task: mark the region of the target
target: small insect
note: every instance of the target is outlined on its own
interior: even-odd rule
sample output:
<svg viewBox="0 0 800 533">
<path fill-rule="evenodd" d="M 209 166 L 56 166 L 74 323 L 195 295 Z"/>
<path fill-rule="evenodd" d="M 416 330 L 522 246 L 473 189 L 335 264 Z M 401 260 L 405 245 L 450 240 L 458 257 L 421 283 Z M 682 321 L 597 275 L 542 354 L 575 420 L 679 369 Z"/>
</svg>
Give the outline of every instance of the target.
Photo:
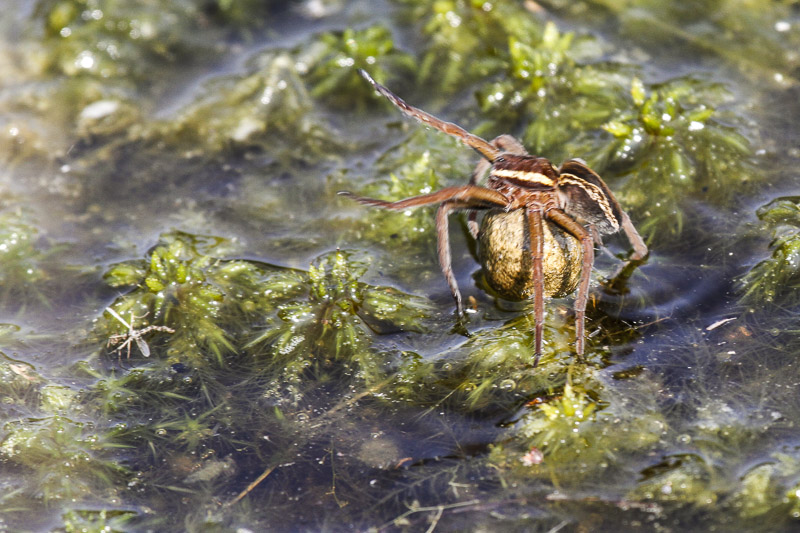
<svg viewBox="0 0 800 533">
<path fill-rule="evenodd" d="M 142 337 L 151 331 L 161 331 L 169 333 L 175 333 L 174 329 L 164 326 L 151 325 L 138 330 L 134 328 L 135 319 L 144 317 L 137 317 L 131 311 L 130 319 L 130 323 L 126 322 L 116 311 L 109 307 L 105 310 L 128 329 L 127 333 L 113 335 L 109 337 L 107 346 L 114 346 L 122 342 L 122 344 L 115 349 L 119 354 L 127 347 L 127 358 L 130 358 L 132 342 L 135 342 L 144 357 L 150 357 L 150 347 Z"/>
<path fill-rule="evenodd" d="M 534 298 L 535 330 L 535 367 L 541 355 L 545 296 L 566 295 L 578 288 L 574 306 L 576 318 L 576 351 L 579 356 L 584 352 L 584 325 L 595 243 L 601 244 L 600 236 L 623 231 L 633 247 L 631 261 L 640 261 L 648 255 L 648 248 L 604 181 L 580 159 L 570 159 L 557 168 L 547 159 L 528 154 L 523 145 L 511 135 L 502 135 L 489 142 L 452 123 L 443 121 L 410 105 L 371 78 L 365 71 L 359 70 L 360 74 L 383 96 L 408 116 L 456 138 L 482 155 L 468 185 L 448 187 L 435 192 L 393 202 L 357 196 L 347 191 L 339 192 L 365 205 L 397 210 L 440 203 L 436 216 L 439 261 L 460 315 L 464 313 L 461 295 L 452 270 L 448 231 L 448 215 L 457 211 L 469 211 L 468 226 L 472 236 L 479 239 L 481 261 L 489 283 L 500 295 L 513 299 Z M 479 185 L 480 178 L 488 172 L 488 186 Z M 478 228 L 477 211 L 487 212 Z"/>
</svg>

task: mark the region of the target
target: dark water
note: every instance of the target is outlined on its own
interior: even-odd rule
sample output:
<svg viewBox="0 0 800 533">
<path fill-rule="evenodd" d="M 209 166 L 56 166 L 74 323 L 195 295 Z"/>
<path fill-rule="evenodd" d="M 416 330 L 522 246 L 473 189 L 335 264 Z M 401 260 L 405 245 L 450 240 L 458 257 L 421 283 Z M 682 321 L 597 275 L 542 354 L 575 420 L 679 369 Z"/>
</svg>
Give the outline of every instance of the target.
<svg viewBox="0 0 800 533">
<path fill-rule="evenodd" d="M 800 516 L 797 287 L 800 282 L 800 201 L 797 196 L 800 6 L 795 2 L 706 1 L 674 5 L 648 1 L 518 2 L 201 1 L 11 0 L 0 15 L 0 374 L 0 531 L 793 531 Z M 547 301 L 542 362 L 533 369 L 533 305 L 494 298 L 482 275 L 465 214 L 450 217 L 453 269 L 469 312 L 459 321 L 437 259 L 433 208 L 391 213 L 365 207 L 336 194 L 343 189 L 392 201 L 466 183 L 479 156 L 446 136 L 404 118 L 355 73 L 362 67 L 408 101 L 487 138 L 513 133 L 530 151 L 557 161 L 579 156 L 602 175 L 651 248 L 647 261 L 622 269 L 631 251 L 623 235 L 607 237 L 597 254 L 587 314 L 587 354 L 577 359 L 572 297 Z"/>
</svg>

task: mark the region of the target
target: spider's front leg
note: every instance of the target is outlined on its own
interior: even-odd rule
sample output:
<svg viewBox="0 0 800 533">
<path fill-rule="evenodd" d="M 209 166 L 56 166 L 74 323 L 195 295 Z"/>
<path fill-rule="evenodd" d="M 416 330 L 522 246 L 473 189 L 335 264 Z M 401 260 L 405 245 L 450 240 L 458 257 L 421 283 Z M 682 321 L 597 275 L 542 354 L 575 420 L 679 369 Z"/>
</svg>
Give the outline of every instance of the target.
<svg viewBox="0 0 800 533">
<path fill-rule="evenodd" d="M 458 315 L 461 316 L 465 315 L 463 306 L 462 299 L 452 267 L 452 263 L 451 252 L 449 242 L 449 222 L 448 217 L 451 212 L 459 209 L 458 203 L 452 200 L 442 202 L 437 211 L 435 220 L 437 235 L 437 249 L 440 266 L 450 289 L 455 302 Z"/>
<path fill-rule="evenodd" d="M 543 225 L 541 208 L 527 208 L 532 268 L 534 291 L 535 340 L 535 357 L 533 365 L 534 369 L 538 364 L 541 354 L 544 320 L 544 274 L 543 267 L 544 245 Z"/>
<path fill-rule="evenodd" d="M 357 196 L 344 190 L 337 194 L 350 197 L 362 204 L 394 210 L 401 210 L 412 207 L 441 203 L 436 215 L 436 225 L 438 241 L 437 248 L 439 262 L 455 301 L 459 316 L 464 314 L 462 299 L 452 269 L 449 241 L 449 230 L 448 215 L 455 210 L 503 208 L 507 205 L 507 198 L 497 191 L 474 185 L 468 185 L 459 187 L 449 187 L 433 193 L 418 196 L 394 202 L 389 202 L 382 200 Z"/>
</svg>

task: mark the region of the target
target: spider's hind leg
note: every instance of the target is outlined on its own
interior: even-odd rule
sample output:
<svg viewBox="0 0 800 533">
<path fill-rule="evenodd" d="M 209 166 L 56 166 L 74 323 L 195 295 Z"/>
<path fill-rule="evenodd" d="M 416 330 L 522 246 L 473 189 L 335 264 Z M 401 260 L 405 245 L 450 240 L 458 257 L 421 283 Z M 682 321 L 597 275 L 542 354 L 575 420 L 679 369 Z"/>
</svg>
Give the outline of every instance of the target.
<svg viewBox="0 0 800 533">
<path fill-rule="evenodd" d="M 538 365 L 541 354 L 542 341 L 544 325 L 544 283 L 543 260 L 544 248 L 543 221 L 542 212 L 538 209 L 529 209 L 527 212 L 528 218 L 528 222 L 534 286 L 535 341 L 535 358 L 533 364 L 534 368 Z"/>
</svg>

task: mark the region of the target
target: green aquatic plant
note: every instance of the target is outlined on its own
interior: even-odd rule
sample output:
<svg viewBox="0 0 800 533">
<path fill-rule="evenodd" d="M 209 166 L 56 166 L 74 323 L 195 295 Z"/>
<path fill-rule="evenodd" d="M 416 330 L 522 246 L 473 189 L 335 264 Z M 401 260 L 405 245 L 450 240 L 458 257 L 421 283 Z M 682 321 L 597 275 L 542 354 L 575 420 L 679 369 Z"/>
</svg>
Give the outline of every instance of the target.
<svg viewBox="0 0 800 533">
<path fill-rule="evenodd" d="M 167 354 L 180 359 L 191 359 L 197 364 L 209 357 L 218 364 L 224 364 L 225 355 L 237 352 L 224 325 L 242 316 L 254 305 L 249 296 L 258 294 L 261 272 L 254 264 L 243 261 L 225 261 L 208 254 L 223 246 L 223 240 L 180 233 L 162 234 L 161 243 L 148 253 L 148 260 L 121 263 L 112 267 L 105 275 L 106 282 L 114 288 L 133 287 L 132 291 L 119 298 L 111 307 L 119 316 L 141 322 L 128 324 L 136 329 L 146 328 L 152 325 L 173 329 L 175 334 L 169 334 Z M 103 337 L 130 334 L 130 328 L 111 315 L 102 324 Z"/>
<path fill-rule="evenodd" d="M 796 196 L 778 197 L 762 206 L 755 212 L 773 238 L 770 244 L 772 255 L 755 265 L 738 281 L 742 300 L 746 304 L 755 304 L 767 302 L 788 303 L 797 303 L 797 290 L 800 285 L 800 197 Z"/>
<path fill-rule="evenodd" d="M 586 443 L 577 442 L 573 439 L 568 443 L 564 441 L 564 437 L 574 434 L 580 435 L 582 424 L 594 421 L 594 414 L 598 406 L 583 390 L 574 388 L 568 381 L 564 386 L 562 394 L 550 401 L 537 404 L 537 412 L 522 424 L 520 435 L 526 438 L 533 439 L 534 444 L 544 449 L 546 454 L 556 454 L 562 446 L 577 447 L 585 447 Z"/>
<path fill-rule="evenodd" d="M 557 486 L 573 486 L 589 479 L 627 479 L 630 475 L 630 466 L 660 448 L 668 429 L 666 419 L 655 409 L 652 393 L 658 383 L 646 380 L 628 388 L 627 395 L 618 395 L 615 382 L 605 384 L 589 375 L 584 384 L 572 384 L 567 376 L 566 383 L 528 404 L 526 411 L 513 428 L 508 431 L 508 440 L 494 445 L 490 458 L 493 463 L 504 468 L 511 475 L 526 478 L 534 477 L 548 479 Z"/>
<path fill-rule="evenodd" d="M 800 44 L 800 29 L 792 22 L 796 17 L 796 4 L 791 1 L 775 1 L 765 4 L 756 0 L 719 0 L 696 2 L 691 5 L 679 3 L 666 3 L 655 0 L 585 0 L 581 1 L 545 0 L 540 4 L 566 16 L 570 14 L 589 20 L 599 19 L 614 26 L 616 35 L 627 43 L 636 42 L 655 55 L 669 54 L 677 46 L 683 47 L 689 54 L 725 60 L 743 76 L 760 85 L 770 81 L 778 85 L 797 82 L 793 75 L 800 60 L 795 52 Z"/>
<path fill-rule="evenodd" d="M 359 280 L 367 271 L 367 263 L 344 251 L 336 251 L 320 258 L 310 266 L 308 272 L 292 271 L 275 273 L 262 284 L 263 294 L 268 298 L 276 313 L 266 321 L 265 331 L 248 343 L 246 348 L 263 353 L 271 367 L 282 369 L 283 382 L 296 385 L 311 375 L 320 376 L 326 374 L 334 361 L 340 366 L 339 370 L 368 383 L 374 383 L 385 375 L 387 364 L 384 356 L 371 350 L 369 330 L 377 331 L 420 330 L 424 327 L 422 321 L 429 314 L 430 306 L 423 298 L 408 295 L 390 287 L 373 287 Z"/>
<path fill-rule="evenodd" d="M 93 423 L 74 420 L 63 416 L 47 416 L 43 417 L 20 419 L 5 423 L 0 434 L 0 456 L 5 464 L 10 464 L 22 469 L 28 478 L 27 485 L 36 487 L 37 495 L 44 500 L 68 500 L 92 497 L 105 499 L 112 495 L 119 482 L 126 474 L 126 468 L 111 459 L 110 453 L 119 446 L 111 437 Z"/>
<path fill-rule="evenodd" d="M 391 31 L 382 25 L 375 25 L 359 30 L 348 28 L 341 32 L 329 32 L 321 35 L 309 53 L 303 54 L 303 60 L 310 63 L 307 78 L 311 87 L 310 91 L 312 96 L 339 108 L 363 107 L 365 101 L 369 101 L 372 90 L 357 73 L 357 69 L 367 69 L 378 81 L 385 82 L 390 76 L 402 79 L 410 77 L 415 70 L 415 63 L 411 56 L 395 47 Z"/>
<path fill-rule="evenodd" d="M 660 463 L 653 465 L 641 473 L 643 477 L 634 489 L 626 496 L 631 500 L 641 500 L 661 502 L 676 502 L 682 504 L 692 504 L 703 507 L 713 505 L 718 501 L 719 493 L 715 490 L 720 479 L 718 471 L 701 456 L 689 454 L 678 454 L 665 457 Z"/>
<path fill-rule="evenodd" d="M 479 132 L 489 131 L 498 133 L 512 131 L 523 124 L 522 141 L 531 152 L 555 159 L 571 157 L 575 154 L 565 153 L 566 145 L 580 132 L 597 127 L 614 113 L 618 98 L 617 87 L 623 70 L 622 66 L 593 65 L 585 63 L 600 56 L 601 51 L 598 42 L 589 38 L 576 38 L 575 33 L 561 33 L 551 21 L 545 27 L 539 40 L 511 37 L 508 42 L 508 58 L 505 65 L 506 74 L 497 80 L 483 85 L 477 94 L 483 112 L 490 118 L 478 128 Z"/>
<path fill-rule="evenodd" d="M 330 131 L 330 127 L 312 113 L 314 101 L 302 76 L 307 66 L 302 66 L 304 60 L 289 52 L 281 50 L 272 50 L 255 55 L 246 65 L 244 73 L 217 77 L 208 82 L 199 96 L 168 120 L 158 122 L 142 132 L 142 139 L 152 142 L 168 142 L 198 155 L 215 154 L 227 149 L 238 148 L 261 148 L 274 154 L 283 153 L 294 158 L 309 158 L 339 146 Z"/>
<path fill-rule="evenodd" d="M 506 44 L 509 38 L 535 42 L 542 38 L 542 24 L 518 2 L 502 0 L 494 2 L 475 0 L 440 0 L 432 4 L 415 0 L 398 0 L 405 8 L 406 17 L 419 26 L 419 33 L 425 37 L 419 71 L 419 79 L 422 83 L 436 87 L 445 95 L 453 94 L 469 83 L 484 79 L 502 70 L 507 54 Z"/>
<path fill-rule="evenodd" d="M 53 530 L 54 532 L 75 533 L 122 533 L 129 530 L 129 523 L 138 516 L 136 512 L 127 510 L 101 509 L 103 510 L 83 509 L 70 509 L 62 515 L 63 524 L 62 528 Z"/>
<path fill-rule="evenodd" d="M 219 41 L 239 23 L 242 27 L 251 27 L 263 22 L 269 10 L 270 2 L 215 0 L 205 3 L 192 0 L 171 0 L 160 4 L 158 10 L 153 10 L 149 0 L 38 0 L 32 23 L 41 24 L 45 37 L 42 42 L 45 53 L 37 58 L 41 63 L 42 70 L 50 70 L 72 76 L 89 76 L 131 81 L 147 79 L 153 83 L 156 72 L 171 64 L 191 62 L 218 51 L 212 44 Z M 216 37 L 211 39 L 210 30 Z"/>
<path fill-rule="evenodd" d="M 573 360 L 574 330 L 566 324 L 564 314 L 558 313 L 548 317 L 545 326 L 545 343 L 539 367 L 533 370 L 534 354 L 534 321 L 531 313 L 526 313 L 500 326 L 477 332 L 458 351 L 460 362 L 451 361 L 447 363 L 452 375 L 444 379 L 466 396 L 467 404 L 473 408 L 484 406 L 492 400 L 496 401 L 503 395 L 522 397 L 559 385 L 563 377 L 561 370 Z M 455 382 L 455 375 L 461 381 Z"/>
<path fill-rule="evenodd" d="M 619 112 L 601 127 L 613 137 L 582 151 L 587 159 L 602 168 L 610 167 L 635 176 L 635 187 L 625 187 L 622 192 L 627 203 L 641 210 L 646 209 L 650 214 L 639 227 L 642 232 L 653 234 L 657 229 L 679 235 L 683 228 L 683 199 L 686 194 L 702 195 L 709 203 L 723 205 L 729 203 L 735 194 L 759 179 L 753 163 L 753 154 L 748 140 L 736 127 L 728 125 L 729 114 L 717 107 L 732 97 L 724 86 L 692 78 L 679 78 L 652 86 L 649 91 L 638 78 L 633 78 L 627 102 L 629 110 Z"/>
</svg>

